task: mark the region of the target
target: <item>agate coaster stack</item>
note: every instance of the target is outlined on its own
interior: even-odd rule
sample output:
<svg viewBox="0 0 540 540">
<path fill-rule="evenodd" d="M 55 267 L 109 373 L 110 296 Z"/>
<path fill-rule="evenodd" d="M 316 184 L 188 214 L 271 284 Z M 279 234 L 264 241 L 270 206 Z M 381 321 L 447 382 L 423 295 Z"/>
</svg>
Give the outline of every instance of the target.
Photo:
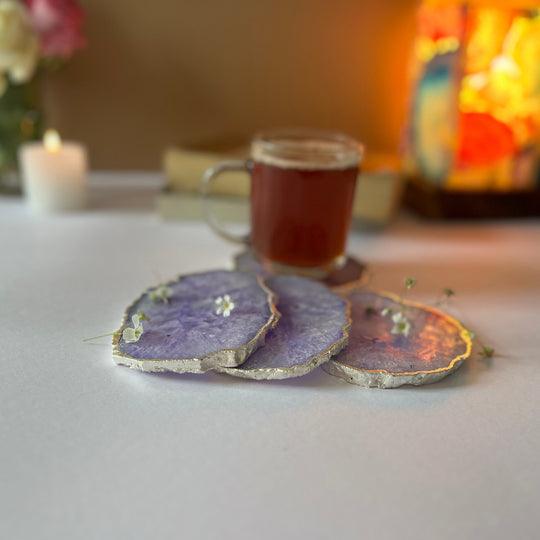
<svg viewBox="0 0 540 540">
<path fill-rule="evenodd" d="M 211 370 L 237 377 L 259 380 L 283 379 L 305 375 L 319 366 L 329 373 L 352 383 L 366 387 L 395 388 L 406 384 L 421 385 L 435 382 L 455 371 L 470 354 L 472 345 L 469 333 L 457 320 L 433 308 L 401 300 L 391 295 L 356 289 L 335 293 L 324 283 L 297 276 L 269 276 L 264 280 L 254 273 L 220 270 L 183 276 L 166 284 L 167 296 L 156 300 L 155 289 L 146 290 L 127 310 L 120 328 L 113 337 L 113 357 L 116 363 L 149 372 L 204 373 Z M 411 325 L 409 336 L 393 334 L 391 318 L 382 314 L 386 309 L 404 311 Z M 148 317 L 142 334 L 131 340 L 133 319 L 141 311 Z M 229 309 L 216 308 L 224 298 L 228 300 Z"/>
<path fill-rule="evenodd" d="M 351 383 L 366 387 L 395 388 L 406 384 L 413 385 L 422 385 L 436 382 L 457 370 L 466 358 L 470 356 L 472 344 L 469 332 L 455 319 L 434 308 L 411 302 L 402 301 L 398 304 L 396 296 L 366 291 L 354 291 L 348 295 L 352 311 L 352 323 L 348 348 L 323 366 L 324 370 Z M 396 311 L 405 309 L 406 315 L 411 322 L 411 331 L 408 337 L 391 333 L 392 322 L 380 313 L 386 308 Z"/>
</svg>

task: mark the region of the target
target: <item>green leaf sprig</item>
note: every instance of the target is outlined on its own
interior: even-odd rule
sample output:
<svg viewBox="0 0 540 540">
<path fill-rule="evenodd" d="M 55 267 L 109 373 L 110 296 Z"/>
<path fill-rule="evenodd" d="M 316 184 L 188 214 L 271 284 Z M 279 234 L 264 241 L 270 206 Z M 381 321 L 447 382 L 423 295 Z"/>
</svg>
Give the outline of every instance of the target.
<svg viewBox="0 0 540 540">
<path fill-rule="evenodd" d="M 171 288 L 163 284 L 156 287 L 156 288 L 149 292 L 149 297 L 152 302 L 157 303 L 163 302 L 167 304 L 172 294 Z"/>
</svg>

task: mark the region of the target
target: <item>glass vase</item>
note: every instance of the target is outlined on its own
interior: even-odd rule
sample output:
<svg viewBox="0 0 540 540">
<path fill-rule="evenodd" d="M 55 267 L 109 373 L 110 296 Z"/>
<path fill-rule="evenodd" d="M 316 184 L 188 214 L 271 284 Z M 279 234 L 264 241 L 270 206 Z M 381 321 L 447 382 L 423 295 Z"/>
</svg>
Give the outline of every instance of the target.
<svg viewBox="0 0 540 540">
<path fill-rule="evenodd" d="M 0 97 L 0 194 L 20 194 L 22 190 L 22 184 L 18 164 L 18 148 L 24 142 L 41 139 L 43 132 L 43 116 L 41 111 L 40 102 L 39 82 L 37 77 L 24 84 L 15 84 L 9 83 L 5 91 Z"/>
</svg>

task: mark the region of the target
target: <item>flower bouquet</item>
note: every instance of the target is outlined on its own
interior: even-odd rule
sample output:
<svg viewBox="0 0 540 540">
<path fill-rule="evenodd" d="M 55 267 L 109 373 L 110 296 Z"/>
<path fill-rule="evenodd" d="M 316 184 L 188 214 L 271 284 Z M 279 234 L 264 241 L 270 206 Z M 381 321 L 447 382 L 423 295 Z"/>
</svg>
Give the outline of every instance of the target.
<svg viewBox="0 0 540 540">
<path fill-rule="evenodd" d="M 56 69 L 69 59 L 74 52 L 85 45 L 85 40 L 82 30 L 84 12 L 76 0 L 0 0 L 0 191 L 20 191 L 20 184 L 17 170 L 17 149 L 22 142 L 41 138 L 43 121 L 39 101 L 39 82 L 40 74 L 48 70 Z"/>
</svg>

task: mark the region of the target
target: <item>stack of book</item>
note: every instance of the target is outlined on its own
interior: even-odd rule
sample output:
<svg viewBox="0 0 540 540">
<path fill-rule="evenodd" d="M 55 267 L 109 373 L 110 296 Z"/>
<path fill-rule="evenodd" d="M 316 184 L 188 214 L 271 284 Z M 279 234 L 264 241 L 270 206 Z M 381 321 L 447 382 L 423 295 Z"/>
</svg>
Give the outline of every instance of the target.
<svg viewBox="0 0 540 540">
<path fill-rule="evenodd" d="M 163 168 L 167 180 L 165 189 L 158 197 L 157 204 L 159 213 L 164 219 L 179 220 L 199 220 L 204 219 L 199 190 L 200 180 L 205 170 L 222 160 L 245 159 L 249 156 L 249 148 L 241 147 L 225 151 L 215 152 L 176 148 L 166 149 L 163 158 Z M 357 185 L 353 213 L 355 224 L 364 225 L 382 226 L 390 220 L 398 207 L 402 189 L 399 158 L 393 155 L 367 153 Z M 222 175 L 216 181 L 213 187 L 212 210 L 221 221 L 236 223 L 248 222 L 249 212 L 249 176 L 244 172 L 230 172 Z"/>
</svg>

